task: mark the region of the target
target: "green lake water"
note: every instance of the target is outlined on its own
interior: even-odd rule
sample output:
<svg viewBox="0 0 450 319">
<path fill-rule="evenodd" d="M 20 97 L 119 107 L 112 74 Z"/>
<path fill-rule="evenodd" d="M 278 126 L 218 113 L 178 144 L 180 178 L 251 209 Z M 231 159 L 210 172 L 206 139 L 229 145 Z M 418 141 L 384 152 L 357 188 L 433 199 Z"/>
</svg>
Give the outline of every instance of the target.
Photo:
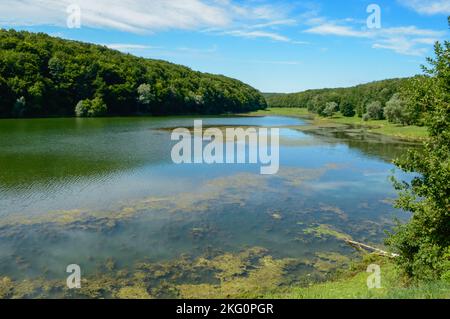
<svg viewBox="0 0 450 319">
<path fill-rule="evenodd" d="M 321 278 L 355 254 L 341 239 L 347 237 L 367 243 L 382 245 L 386 230 L 392 226 L 394 217 L 407 218 L 406 214 L 392 208 L 391 200 L 396 194 L 389 180 L 393 167 L 391 160 L 413 145 L 367 133 L 356 128 L 301 130 L 307 123 L 299 119 L 272 116 L 268 117 L 203 117 L 204 126 L 230 127 L 235 126 L 280 127 L 280 169 L 277 175 L 265 176 L 259 174 L 260 165 L 191 164 L 175 165 L 170 156 L 173 143 L 170 138 L 170 128 L 193 126 L 194 117 L 147 118 L 62 119 L 0 120 L 0 277 L 8 277 L 17 281 L 41 278 L 64 284 L 67 276 L 66 265 L 79 264 L 86 279 L 107 276 L 114 279 L 121 270 L 132 270 L 142 262 L 152 266 L 165 264 L 166 273 L 149 269 L 150 275 L 161 279 L 153 281 L 132 275 L 128 277 L 127 286 L 147 282 L 146 290 L 158 297 L 179 297 L 178 285 L 217 284 L 221 278 L 217 273 L 225 273 L 223 266 L 214 265 L 193 275 L 192 264 L 226 255 L 233 256 L 259 246 L 259 254 L 278 260 L 298 260 L 283 268 L 284 284 L 306 281 L 308 277 Z M 244 277 L 262 265 L 260 260 L 254 265 L 246 260 L 245 270 L 231 277 Z"/>
</svg>

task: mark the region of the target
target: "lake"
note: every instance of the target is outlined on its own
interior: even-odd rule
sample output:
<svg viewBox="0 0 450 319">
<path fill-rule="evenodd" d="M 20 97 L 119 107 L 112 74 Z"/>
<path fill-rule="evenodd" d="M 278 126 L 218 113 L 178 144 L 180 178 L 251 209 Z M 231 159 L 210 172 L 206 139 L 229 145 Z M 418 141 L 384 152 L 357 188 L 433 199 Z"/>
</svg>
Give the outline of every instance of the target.
<svg viewBox="0 0 450 319">
<path fill-rule="evenodd" d="M 407 218 L 406 214 L 392 208 L 392 199 L 397 197 L 389 179 L 395 166 L 390 161 L 413 144 L 368 133 L 359 128 L 307 128 L 306 120 L 284 117 L 203 117 L 204 126 L 230 127 L 247 126 L 280 128 L 280 169 L 277 175 L 259 175 L 260 164 L 173 164 L 170 151 L 175 143 L 170 137 L 172 127 L 193 127 L 194 117 L 0 120 L 0 277 L 8 277 L 18 288 L 23 280 L 29 280 L 31 287 L 17 289 L 23 297 L 71 297 L 76 293 L 64 290 L 67 264 L 81 265 L 83 277 L 82 297 L 126 297 L 126 293 L 147 293 L 153 297 L 198 297 L 208 290 L 210 295 L 235 296 L 235 285 L 251 290 L 262 277 L 267 281 L 267 288 L 324 279 L 335 269 L 348 266 L 355 253 L 342 239 L 349 238 L 369 244 L 382 245 L 386 230 L 391 228 L 395 217 Z M 38 289 L 44 280 L 49 289 Z M 396 172 L 401 179 L 409 177 Z"/>
</svg>

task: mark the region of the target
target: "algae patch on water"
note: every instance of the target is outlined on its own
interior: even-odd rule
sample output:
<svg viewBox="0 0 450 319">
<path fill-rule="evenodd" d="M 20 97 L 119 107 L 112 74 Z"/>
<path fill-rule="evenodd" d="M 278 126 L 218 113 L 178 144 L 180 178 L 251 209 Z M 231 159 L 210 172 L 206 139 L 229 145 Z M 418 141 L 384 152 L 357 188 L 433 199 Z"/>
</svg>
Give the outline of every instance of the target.
<svg viewBox="0 0 450 319">
<path fill-rule="evenodd" d="M 342 232 L 339 231 L 332 228 L 332 226 L 324 224 L 319 224 L 321 225 L 314 226 L 304 230 L 304 233 L 309 235 L 313 235 L 318 238 L 323 239 L 329 238 L 330 237 L 341 240 L 350 239 L 351 239 L 351 236 Z"/>
<path fill-rule="evenodd" d="M 332 165 L 327 165 L 321 168 L 308 169 L 289 167 L 282 167 L 278 174 L 273 176 L 262 176 L 258 174 L 246 173 L 238 173 L 231 176 L 219 177 L 206 181 L 195 190 L 164 196 L 153 196 L 123 204 L 116 209 L 105 211 L 95 211 L 83 209 L 64 210 L 54 211 L 37 215 L 29 215 L 17 214 L 5 217 L 0 222 L 0 237 L 12 236 L 23 231 L 22 227 L 41 226 L 45 227 L 50 225 L 72 229 L 110 229 L 115 227 L 118 222 L 144 214 L 158 211 L 167 213 L 180 212 L 186 213 L 191 212 L 206 212 L 219 203 L 223 206 L 228 205 L 235 205 L 244 206 L 251 197 L 258 193 L 267 193 L 275 194 L 284 192 L 284 190 L 272 188 L 269 184 L 274 182 L 279 183 L 287 187 L 293 186 L 298 187 L 309 181 L 317 179 L 331 169 L 337 169 Z"/>
<path fill-rule="evenodd" d="M 275 258 L 269 254 L 269 250 L 259 247 L 254 247 L 235 253 L 230 252 L 195 258 L 183 256 L 178 259 L 162 262 L 154 262 L 144 261 L 137 263 L 131 269 L 117 268 L 110 259 L 95 273 L 83 276 L 80 289 L 69 290 L 65 285 L 65 278 L 57 279 L 34 278 L 21 281 L 6 277 L 0 278 L 0 298 L 110 298 L 115 299 L 184 298 L 239 298 L 260 297 L 283 287 L 287 287 L 293 283 L 299 284 L 305 282 L 306 274 L 317 269 L 319 276 L 325 262 L 332 264 L 327 266 L 328 271 L 348 262 L 346 258 L 336 253 L 326 253 L 318 254 L 314 261 L 288 258 Z"/>
</svg>

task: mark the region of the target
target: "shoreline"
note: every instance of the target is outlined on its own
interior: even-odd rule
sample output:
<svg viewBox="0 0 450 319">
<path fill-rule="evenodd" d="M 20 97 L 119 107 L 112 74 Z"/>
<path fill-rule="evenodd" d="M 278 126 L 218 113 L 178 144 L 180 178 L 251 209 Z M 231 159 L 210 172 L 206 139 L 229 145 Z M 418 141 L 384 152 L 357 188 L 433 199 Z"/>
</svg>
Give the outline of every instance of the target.
<svg viewBox="0 0 450 319">
<path fill-rule="evenodd" d="M 269 108 L 266 110 L 262 110 L 254 112 L 248 113 L 247 116 L 267 116 L 271 115 L 276 116 L 284 116 L 303 119 L 309 121 L 312 126 L 316 126 L 318 128 L 334 128 L 345 127 L 363 129 L 370 133 L 386 136 L 409 142 L 415 142 L 419 143 L 427 140 L 428 131 L 426 127 L 408 126 L 403 126 L 390 123 L 385 120 L 372 120 L 365 122 L 361 119 L 357 117 L 345 117 L 338 115 L 331 118 L 327 118 L 321 117 L 316 114 L 310 112 L 305 108 Z"/>
</svg>

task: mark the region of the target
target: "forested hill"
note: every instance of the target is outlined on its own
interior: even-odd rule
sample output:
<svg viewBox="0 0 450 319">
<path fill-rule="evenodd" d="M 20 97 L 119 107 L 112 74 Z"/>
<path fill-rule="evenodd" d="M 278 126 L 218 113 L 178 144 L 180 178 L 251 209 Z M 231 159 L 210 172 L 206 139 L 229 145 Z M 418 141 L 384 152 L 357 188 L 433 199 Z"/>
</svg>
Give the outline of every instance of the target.
<svg viewBox="0 0 450 319">
<path fill-rule="evenodd" d="M 323 113 L 327 106 L 331 103 L 335 104 L 337 109 L 341 111 L 344 115 L 351 116 L 357 114 L 361 116 L 367 112 L 367 106 L 371 103 L 380 103 L 383 107 L 397 93 L 401 91 L 402 87 L 407 83 L 408 79 L 391 79 L 387 80 L 379 81 L 348 88 L 340 88 L 328 89 L 310 90 L 298 93 L 286 94 L 265 94 L 266 99 L 270 107 L 294 107 L 307 108 L 311 111 L 319 114 Z"/>
<path fill-rule="evenodd" d="M 257 90 L 241 82 L 224 76 L 200 73 L 185 67 L 158 60 L 145 59 L 126 54 L 101 46 L 66 40 L 35 33 L 0 30 L 0 117 L 71 116 L 131 115 L 136 114 L 213 114 L 251 111 L 267 107 L 265 99 Z"/>
</svg>

